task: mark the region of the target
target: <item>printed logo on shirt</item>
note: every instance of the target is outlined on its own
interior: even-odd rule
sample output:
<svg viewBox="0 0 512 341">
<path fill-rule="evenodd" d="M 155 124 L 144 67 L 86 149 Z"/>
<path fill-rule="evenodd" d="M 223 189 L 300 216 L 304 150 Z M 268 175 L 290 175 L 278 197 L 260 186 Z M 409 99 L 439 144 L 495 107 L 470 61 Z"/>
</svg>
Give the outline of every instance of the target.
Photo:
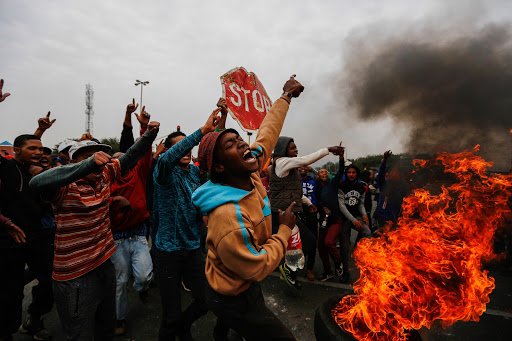
<svg viewBox="0 0 512 341">
<path fill-rule="evenodd" d="M 345 200 L 348 206 L 356 206 L 359 202 L 362 194 L 355 190 L 352 190 L 345 194 Z"/>
<path fill-rule="evenodd" d="M 314 189 L 315 189 L 313 184 L 309 182 L 303 182 L 303 195 L 307 197 L 308 199 L 312 200 L 312 194 L 314 193 Z"/>
</svg>

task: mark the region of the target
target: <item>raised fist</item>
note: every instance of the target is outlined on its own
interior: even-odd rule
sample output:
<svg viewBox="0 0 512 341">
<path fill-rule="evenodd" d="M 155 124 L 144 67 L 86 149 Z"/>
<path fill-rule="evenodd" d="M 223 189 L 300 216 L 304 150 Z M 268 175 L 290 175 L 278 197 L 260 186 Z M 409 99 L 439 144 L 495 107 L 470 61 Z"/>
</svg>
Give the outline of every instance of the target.
<svg viewBox="0 0 512 341">
<path fill-rule="evenodd" d="M 148 130 L 153 134 L 157 134 L 159 130 L 160 123 L 155 121 L 151 121 L 150 123 L 149 121 Z"/>
<path fill-rule="evenodd" d="M 302 91 L 303 93 L 304 89 L 304 85 L 303 87 L 299 82 L 294 79 L 295 75 L 292 75 L 288 81 L 284 84 L 283 88 L 283 92 L 288 93 L 290 93 L 292 97 L 299 97 Z"/>
</svg>

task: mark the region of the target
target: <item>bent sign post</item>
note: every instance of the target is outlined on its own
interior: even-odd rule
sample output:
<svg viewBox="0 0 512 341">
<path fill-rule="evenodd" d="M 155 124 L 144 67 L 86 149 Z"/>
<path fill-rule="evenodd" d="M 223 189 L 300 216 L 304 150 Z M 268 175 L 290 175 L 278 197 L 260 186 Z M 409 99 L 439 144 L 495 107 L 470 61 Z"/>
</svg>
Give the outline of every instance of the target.
<svg viewBox="0 0 512 341">
<path fill-rule="evenodd" d="M 237 120 L 242 129 L 250 134 L 258 130 L 264 118 L 271 107 L 272 103 L 263 86 L 257 77 L 253 72 L 249 72 L 242 67 L 238 67 L 231 70 L 220 77 L 223 91 L 223 97 L 226 99 L 228 110 L 234 119 Z"/>
</svg>

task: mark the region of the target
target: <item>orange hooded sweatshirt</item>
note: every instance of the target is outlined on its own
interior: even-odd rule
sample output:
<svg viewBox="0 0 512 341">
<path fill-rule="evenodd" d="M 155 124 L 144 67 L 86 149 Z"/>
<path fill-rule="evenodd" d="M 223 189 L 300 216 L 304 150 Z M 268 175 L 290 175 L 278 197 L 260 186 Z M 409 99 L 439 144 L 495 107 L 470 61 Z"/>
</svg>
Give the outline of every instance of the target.
<svg viewBox="0 0 512 341">
<path fill-rule="evenodd" d="M 281 131 L 289 106 L 290 101 L 285 95 L 276 100 L 263 121 L 258 132 L 255 142 L 250 147 L 254 156 L 259 159 L 259 171 L 251 174 L 253 189 L 249 191 L 223 185 L 209 181 L 195 191 L 192 197 L 192 201 L 204 214 L 208 214 L 208 233 L 206 241 L 208 252 L 205 269 L 206 277 L 211 287 L 220 294 L 231 296 L 237 295 L 248 289 L 251 283 L 261 281 L 278 266 L 280 261 L 284 256 L 291 231 L 286 225 L 280 225 L 277 234 L 272 235 L 271 212 L 267 195 L 259 175 L 266 161 L 270 157 Z"/>
</svg>

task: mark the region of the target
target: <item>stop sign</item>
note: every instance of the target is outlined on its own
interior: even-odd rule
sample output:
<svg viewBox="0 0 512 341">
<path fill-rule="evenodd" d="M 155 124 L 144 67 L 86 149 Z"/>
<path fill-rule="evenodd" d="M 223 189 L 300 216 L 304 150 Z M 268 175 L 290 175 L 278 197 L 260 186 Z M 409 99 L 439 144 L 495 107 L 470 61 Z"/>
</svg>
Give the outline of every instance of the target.
<svg viewBox="0 0 512 341">
<path fill-rule="evenodd" d="M 257 77 L 253 72 L 248 72 L 244 67 L 239 67 L 231 70 L 220 77 L 223 91 L 223 96 L 226 100 L 229 111 L 235 120 L 237 120 L 244 131 L 249 132 L 255 132 L 260 126 L 269 109 L 271 108 L 272 103 L 263 86 Z"/>
</svg>

